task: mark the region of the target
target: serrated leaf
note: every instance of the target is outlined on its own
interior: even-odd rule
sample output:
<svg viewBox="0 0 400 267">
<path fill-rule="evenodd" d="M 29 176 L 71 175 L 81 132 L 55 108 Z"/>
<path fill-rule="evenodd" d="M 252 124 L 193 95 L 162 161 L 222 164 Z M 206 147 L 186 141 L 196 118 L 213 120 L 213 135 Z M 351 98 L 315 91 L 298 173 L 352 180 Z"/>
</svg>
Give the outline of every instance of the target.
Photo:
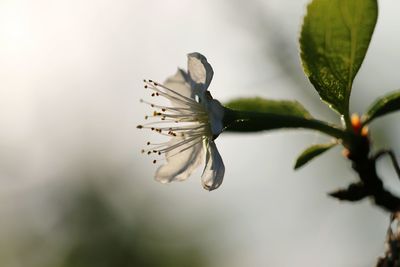
<svg viewBox="0 0 400 267">
<path fill-rule="evenodd" d="M 301 58 L 304 71 L 322 99 L 332 108 L 341 114 L 348 114 L 350 95 L 353 81 L 362 63 L 368 48 L 373 33 L 377 18 L 377 13 L 378 9 L 376 0 L 314 0 L 309 4 L 302 28 L 300 40 Z"/>
<path fill-rule="evenodd" d="M 387 114 L 393 112 L 400 110 L 400 89 L 399 91 L 395 91 L 390 93 L 387 95 L 378 99 L 369 107 L 367 112 L 364 116 L 363 120 L 363 124 L 366 124 L 370 122 L 374 119 L 376 118 Z"/>
<path fill-rule="evenodd" d="M 301 167 L 307 163 L 311 160 L 325 152 L 337 144 L 338 143 L 330 143 L 328 144 L 320 144 L 314 145 L 308 148 L 301 153 L 298 157 L 295 164 L 294 169 L 297 169 Z"/>
<path fill-rule="evenodd" d="M 277 100 L 265 99 L 258 97 L 252 98 L 241 98 L 233 100 L 225 104 L 227 107 L 232 109 L 244 111 L 260 112 L 264 112 L 274 114 L 295 116 L 299 117 L 308 118 L 312 118 L 311 114 L 297 101 Z"/>
</svg>

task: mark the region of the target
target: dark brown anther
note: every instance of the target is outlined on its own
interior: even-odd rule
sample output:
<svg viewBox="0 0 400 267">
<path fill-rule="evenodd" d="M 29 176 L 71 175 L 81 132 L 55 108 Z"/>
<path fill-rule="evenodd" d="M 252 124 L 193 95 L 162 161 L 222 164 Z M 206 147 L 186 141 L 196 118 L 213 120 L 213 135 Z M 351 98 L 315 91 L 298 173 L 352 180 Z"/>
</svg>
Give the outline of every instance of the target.
<svg viewBox="0 0 400 267">
<path fill-rule="evenodd" d="M 156 162 L 156 160 L 153 160 L 153 164 L 157 163 Z"/>
<path fill-rule="evenodd" d="M 137 129 L 142 129 L 144 127 L 141 125 L 137 125 Z"/>
<path fill-rule="evenodd" d="M 147 142 L 147 145 L 150 145 L 150 142 Z"/>
</svg>

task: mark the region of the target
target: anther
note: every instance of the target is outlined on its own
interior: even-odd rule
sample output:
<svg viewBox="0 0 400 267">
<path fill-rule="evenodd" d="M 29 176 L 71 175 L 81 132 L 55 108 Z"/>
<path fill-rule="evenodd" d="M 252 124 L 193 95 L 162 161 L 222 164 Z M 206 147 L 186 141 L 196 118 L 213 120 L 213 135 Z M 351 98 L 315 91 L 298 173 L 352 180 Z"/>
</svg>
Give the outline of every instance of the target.
<svg viewBox="0 0 400 267">
<path fill-rule="evenodd" d="M 153 164 L 157 163 L 156 162 L 156 160 L 153 160 Z"/>
<path fill-rule="evenodd" d="M 163 108 L 162 111 L 165 112 L 166 110 L 167 109 Z"/>
<path fill-rule="evenodd" d="M 147 145 L 150 145 L 150 142 L 147 142 Z"/>
<path fill-rule="evenodd" d="M 142 148 L 141 153 L 144 153 L 146 151 L 143 149 Z"/>
<path fill-rule="evenodd" d="M 148 80 L 151 84 L 153 81 L 149 79 L 150 80 Z"/>
<path fill-rule="evenodd" d="M 147 154 L 150 155 L 151 153 L 151 151 L 148 151 Z"/>
<path fill-rule="evenodd" d="M 148 88 L 148 85 L 144 85 L 144 88 Z"/>
<path fill-rule="evenodd" d="M 154 85 L 157 86 L 158 86 L 158 84 L 154 82 Z"/>
<path fill-rule="evenodd" d="M 152 93 L 151 96 L 154 97 L 155 95 L 155 93 Z"/>
<path fill-rule="evenodd" d="M 145 117 L 145 120 L 149 119 L 148 118 L 147 114 Z"/>
<path fill-rule="evenodd" d="M 161 153 L 162 152 L 158 151 L 158 155 L 161 155 Z"/>
<path fill-rule="evenodd" d="M 159 93 L 158 92 L 154 93 L 157 95 L 155 96 L 159 96 Z"/>
<path fill-rule="evenodd" d="M 137 129 L 142 129 L 144 127 L 141 125 L 137 125 Z"/>
<path fill-rule="evenodd" d="M 156 129 L 153 127 L 151 127 L 151 130 L 154 131 Z"/>
</svg>

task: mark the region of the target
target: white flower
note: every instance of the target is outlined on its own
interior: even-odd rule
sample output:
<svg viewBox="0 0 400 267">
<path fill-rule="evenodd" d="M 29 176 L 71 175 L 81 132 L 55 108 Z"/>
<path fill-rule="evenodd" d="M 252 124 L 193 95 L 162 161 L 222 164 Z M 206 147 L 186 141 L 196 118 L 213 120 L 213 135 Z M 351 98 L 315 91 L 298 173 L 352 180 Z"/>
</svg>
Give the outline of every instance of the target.
<svg viewBox="0 0 400 267">
<path fill-rule="evenodd" d="M 147 142 L 148 148 L 141 151 L 150 155 L 161 155 L 165 157 L 165 161 L 157 170 L 155 176 L 156 180 L 162 183 L 168 183 L 172 181 L 182 181 L 188 178 L 198 165 L 202 163 L 206 154 L 206 164 L 201 178 L 203 187 L 208 190 L 214 190 L 220 186 L 224 176 L 225 168 L 221 157 L 214 142 L 223 129 L 223 123 L 224 109 L 218 100 L 214 100 L 207 89 L 213 77 L 213 69 L 204 56 L 198 53 L 190 53 L 188 57 L 188 72 L 179 69 L 175 75 L 167 79 L 163 85 L 150 80 L 145 80 L 145 88 L 152 90 L 152 96 L 168 99 L 171 105 L 159 105 L 142 100 L 141 102 L 148 104 L 156 109 L 151 116 L 146 116 L 145 119 L 156 119 L 160 121 L 154 121 L 143 125 L 139 125 L 138 128 L 150 129 L 160 134 L 172 137 L 168 142 L 160 143 Z M 154 164 L 158 160 L 153 160 Z"/>
</svg>

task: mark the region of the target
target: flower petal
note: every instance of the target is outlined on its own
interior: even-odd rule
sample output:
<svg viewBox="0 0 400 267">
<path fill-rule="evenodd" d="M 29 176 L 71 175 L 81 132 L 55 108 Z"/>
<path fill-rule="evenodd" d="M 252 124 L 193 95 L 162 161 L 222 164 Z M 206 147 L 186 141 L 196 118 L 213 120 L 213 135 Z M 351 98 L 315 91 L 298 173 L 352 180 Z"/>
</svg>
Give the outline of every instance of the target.
<svg viewBox="0 0 400 267">
<path fill-rule="evenodd" d="M 211 131 L 213 136 L 213 140 L 219 136 L 219 135 L 223 130 L 223 123 L 224 113 L 225 111 L 223 107 L 218 100 L 214 99 L 210 100 L 207 106 L 207 107 L 209 115 L 209 122 L 211 127 Z"/>
<path fill-rule="evenodd" d="M 215 144 L 212 140 L 207 144 L 206 161 L 206 165 L 203 172 L 202 177 L 202 184 L 205 189 L 210 191 L 218 188 L 222 183 L 224 175 L 225 169 L 224 164 Z"/>
<path fill-rule="evenodd" d="M 171 76 L 164 82 L 164 86 L 171 89 L 184 96 L 190 98 L 192 97 L 192 91 L 190 87 L 189 80 L 189 78 L 186 72 L 179 68 L 175 75 Z"/>
<path fill-rule="evenodd" d="M 200 141 L 191 147 L 179 152 L 180 148 L 174 149 L 166 153 L 166 163 L 158 168 L 155 175 L 156 180 L 162 183 L 168 183 L 174 181 L 182 181 L 187 179 L 195 169 L 203 160 L 203 149 L 202 142 Z M 185 140 L 181 137 L 177 137 L 169 140 L 170 146 L 171 146 Z"/>
<path fill-rule="evenodd" d="M 192 53 L 188 54 L 188 73 L 190 78 L 192 82 L 192 87 L 197 87 L 200 85 L 201 89 L 204 91 L 207 89 L 213 77 L 213 70 L 211 66 L 207 61 L 206 57 L 199 53 L 195 52 L 196 53 Z"/>
</svg>

